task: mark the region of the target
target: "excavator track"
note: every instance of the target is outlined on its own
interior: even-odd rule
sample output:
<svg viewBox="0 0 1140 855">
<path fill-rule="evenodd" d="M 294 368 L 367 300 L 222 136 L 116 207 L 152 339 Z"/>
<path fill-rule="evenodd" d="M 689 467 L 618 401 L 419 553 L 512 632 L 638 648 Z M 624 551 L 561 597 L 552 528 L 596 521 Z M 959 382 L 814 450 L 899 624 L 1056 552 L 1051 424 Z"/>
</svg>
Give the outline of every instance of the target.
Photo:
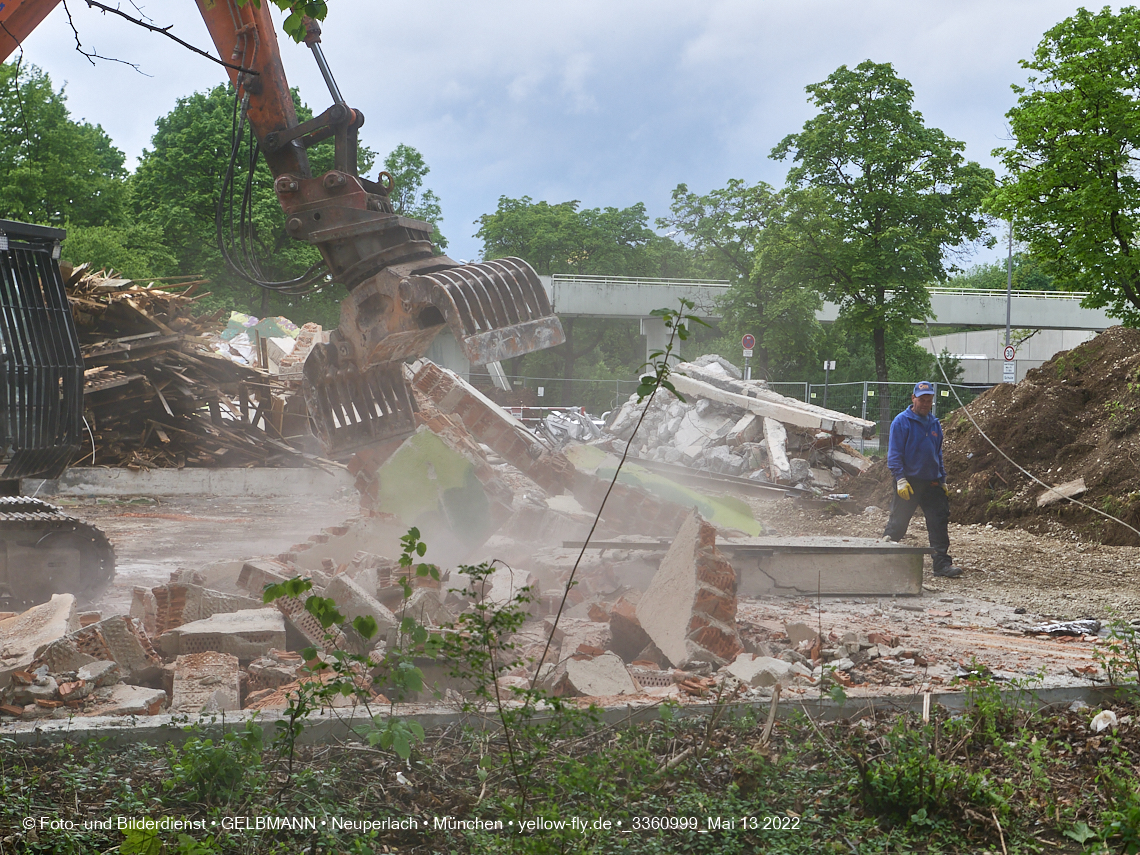
<svg viewBox="0 0 1140 855">
<path fill-rule="evenodd" d="M 48 600 L 56 593 L 71 593 L 81 600 L 90 599 L 106 586 L 114 575 L 115 561 L 114 550 L 104 533 L 93 526 L 66 514 L 60 508 L 38 499 L 20 496 L 1 496 L 0 504 L 0 607 L 10 610 L 20 610 Z"/>
</svg>

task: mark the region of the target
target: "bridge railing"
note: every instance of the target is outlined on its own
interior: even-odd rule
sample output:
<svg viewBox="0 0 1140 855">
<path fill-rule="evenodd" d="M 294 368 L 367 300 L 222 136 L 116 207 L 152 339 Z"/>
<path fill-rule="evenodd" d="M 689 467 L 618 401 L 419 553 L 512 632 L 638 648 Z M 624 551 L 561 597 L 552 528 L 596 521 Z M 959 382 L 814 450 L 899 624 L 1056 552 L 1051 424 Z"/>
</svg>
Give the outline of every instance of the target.
<svg viewBox="0 0 1140 855">
<path fill-rule="evenodd" d="M 1040 290 L 1015 290 L 1008 292 L 1004 289 L 985 289 L 963 288 L 933 287 L 927 290 L 931 295 L 1005 297 L 1009 294 L 1012 298 L 1041 298 L 1074 301 L 1080 301 L 1087 297 L 1089 292 L 1050 291 Z"/>
</svg>

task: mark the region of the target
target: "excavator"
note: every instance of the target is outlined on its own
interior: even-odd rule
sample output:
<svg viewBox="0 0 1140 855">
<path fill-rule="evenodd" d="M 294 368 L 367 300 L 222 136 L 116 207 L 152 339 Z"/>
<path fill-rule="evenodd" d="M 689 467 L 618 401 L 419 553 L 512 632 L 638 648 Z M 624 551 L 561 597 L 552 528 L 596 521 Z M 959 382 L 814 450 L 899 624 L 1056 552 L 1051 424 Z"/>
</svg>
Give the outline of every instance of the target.
<svg viewBox="0 0 1140 855">
<path fill-rule="evenodd" d="M 565 336 L 538 276 L 528 263 L 516 257 L 462 264 L 434 251 L 431 224 L 399 215 L 392 206 L 392 178 L 383 172 L 375 182 L 357 173 L 357 145 L 364 114 L 346 104 L 323 52 L 317 22 L 305 20 L 305 40 L 329 90 L 332 106 L 308 121 L 298 121 L 268 3 L 238 5 L 237 0 L 195 0 L 236 93 L 241 125 L 247 123 L 271 172 L 289 236 L 318 248 L 325 268 L 317 274 L 283 283 L 262 281 L 225 255 L 237 272 L 267 287 L 283 289 L 335 282 L 347 289 L 337 329 L 311 351 L 303 367 L 303 392 L 313 430 L 330 457 L 343 458 L 363 448 L 400 439 L 414 432 L 416 407 L 403 367 L 406 360 L 422 357 L 439 333 L 448 329 L 473 365 L 488 365 L 563 343 Z M 58 268 L 60 230 L 4 222 L 8 246 L 0 251 L 0 326 L 5 440 L 7 463 L 0 478 L 58 477 L 79 447 L 82 419 L 82 363 Z M 0 593 L 19 603 L 42 601 L 58 591 L 84 592 L 105 583 L 114 567 L 104 536 L 41 501 L 15 496 L 0 499 L 0 539 L 7 553 L 0 575 Z M 0 3 L 0 61 L 5 60 L 60 0 L 6 0 Z M 307 149 L 331 137 L 334 145 L 334 169 L 314 176 Z M 236 138 L 223 193 L 230 189 L 241 128 Z M 221 209 L 217 234 L 224 247 Z M 54 514 L 68 523 L 39 519 Z"/>
</svg>

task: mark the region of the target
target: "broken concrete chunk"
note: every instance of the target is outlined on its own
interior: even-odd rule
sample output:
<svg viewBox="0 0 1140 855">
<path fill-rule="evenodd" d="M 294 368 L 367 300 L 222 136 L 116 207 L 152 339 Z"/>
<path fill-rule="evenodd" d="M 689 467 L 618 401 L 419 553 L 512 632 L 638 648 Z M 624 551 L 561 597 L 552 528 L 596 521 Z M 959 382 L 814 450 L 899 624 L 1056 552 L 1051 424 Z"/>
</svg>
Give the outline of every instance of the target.
<svg viewBox="0 0 1140 855">
<path fill-rule="evenodd" d="M 819 639 L 819 635 L 817 631 L 806 624 L 801 622 L 795 622 L 791 623 L 785 623 L 785 631 L 792 647 L 798 647 L 806 642 L 813 644 Z"/>
<path fill-rule="evenodd" d="M 710 662 L 721 665 L 733 660 L 744 648 L 735 627 L 736 611 L 736 575 L 730 563 L 715 547 L 716 528 L 702 520 L 694 509 L 683 523 L 650 586 L 638 603 L 636 613 L 639 622 L 654 643 L 674 667 L 684 667 L 693 661 Z"/>
<path fill-rule="evenodd" d="M 50 601 L 33 607 L 13 617 L 0 621 L 0 689 L 9 684 L 12 671 L 25 670 L 33 661 L 39 649 L 79 628 L 75 605 L 75 597 L 70 594 L 54 594 Z"/>
<path fill-rule="evenodd" d="M 303 664 L 300 654 L 274 649 L 269 651 L 268 655 L 251 662 L 247 669 L 249 695 L 257 692 L 274 690 L 297 679 L 297 672 Z"/>
<path fill-rule="evenodd" d="M 592 697 L 637 694 L 638 689 L 620 657 L 611 652 L 588 659 L 567 659 L 556 667 L 546 682 L 552 694 L 556 696 L 588 696 Z"/>
<path fill-rule="evenodd" d="M 99 660 L 80 667 L 77 673 L 77 678 L 92 684 L 96 688 L 102 688 L 119 682 L 122 678 L 122 672 L 116 662 L 104 660 Z"/>
<path fill-rule="evenodd" d="M 769 657 L 757 656 L 742 652 L 725 670 L 747 685 L 755 687 L 765 687 L 777 684 L 788 685 L 797 676 L 811 677 L 811 671 L 800 664 Z"/>
<path fill-rule="evenodd" d="M 99 690 L 92 696 L 97 702 L 87 710 L 86 715 L 107 716 L 156 715 L 164 708 L 167 702 L 167 694 L 162 690 L 120 683 L 106 689 Z"/>
<path fill-rule="evenodd" d="M 36 662 L 47 666 L 52 673 L 77 671 L 83 666 L 96 661 L 114 661 L 122 671 L 124 681 L 133 684 L 148 684 L 161 675 L 162 663 L 140 621 L 125 615 L 111 617 L 73 632 L 43 648 L 37 655 Z"/>
<path fill-rule="evenodd" d="M 1083 493 L 1087 490 L 1083 477 L 1073 480 L 1047 490 L 1037 498 L 1037 507 L 1044 507 L 1068 498 L 1073 498 Z"/>
<path fill-rule="evenodd" d="M 726 444 L 730 447 L 736 447 L 745 443 L 751 443 L 757 441 L 763 434 L 763 417 L 753 413 L 749 413 L 738 420 L 726 437 Z"/>
<path fill-rule="evenodd" d="M 173 693 L 170 709 L 174 712 L 195 715 L 201 713 L 220 712 L 240 709 L 240 674 L 238 658 L 232 655 L 215 651 L 179 655 L 175 662 Z"/>
<path fill-rule="evenodd" d="M 400 611 L 426 626 L 439 627 L 453 625 L 457 619 L 455 614 L 440 601 L 440 592 L 426 588 L 417 588 L 412 595 L 402 607 Z"/>
<path fill-rule="evenodd" d="M 505 566 L 498 566 L 490 577 L 476 587 L 477 598 L 495 608 L 500 609 L 512 603 L 515 597 L 523 593 L 524 588 L 529 588 L 531 596 L 537 598 L 539 587 L 538 578 L 533 574 Z"/>
<path fill-rule="evenodd" d="M 225 653 L 247 662 L 267 654 L 270 649 L 286 647 L 284 618 L 279 610 L 273 607 L 220 614 L 170 630 L 159 637 L 158 644 L 167 656 L 202 653 L 209 651 Z"/>
<path fill-rule="evenodd" d="M 623 597 L 612 606 L 609 613 L 610 625 L 612 639 L 611 649 L 627 662 L 635 661 L 652 641 L 637 618 L 636 605 Z"/>
<path fill-rule="evenodd" d="M 399 623 L 396 616 L 373 596 L 361 585 L 347 576 L 342 574 L 331 578 L 324 595 L 336 601 L 338 611 L 347 617 L 350 622 L 358 617 L 372 617 L 377 625 L 377 635 L 382 638 Z"/>
<path fill-rule="evenodd" d="M 791 467 L 786 453 L 787 433 L 783 424 L 772 418 L 764 418 L 764 427 L 766 447 L 769 463 L 769 472 L 773 481 L 788 481 L 792 478 Z"/>
</svg>

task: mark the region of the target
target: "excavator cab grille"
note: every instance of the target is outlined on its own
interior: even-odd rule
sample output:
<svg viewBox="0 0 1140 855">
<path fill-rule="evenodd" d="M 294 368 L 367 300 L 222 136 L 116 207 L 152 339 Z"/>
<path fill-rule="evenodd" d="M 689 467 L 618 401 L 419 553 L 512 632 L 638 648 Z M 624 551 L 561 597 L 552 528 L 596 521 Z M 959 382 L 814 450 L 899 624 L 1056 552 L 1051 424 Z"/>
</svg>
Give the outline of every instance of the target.
<svg viewBox="0 0 1140 855">
<path fill-rule="evenodd" d="M 74 324 L 58 265 L 59 247 L 66 233 L 62 230 L 0 220 L 0 426 L 3 445 L 10 455 L 0 478 L 59 477 L 78 449 L 83 411 L 83 364 Z"/>
</svg>

